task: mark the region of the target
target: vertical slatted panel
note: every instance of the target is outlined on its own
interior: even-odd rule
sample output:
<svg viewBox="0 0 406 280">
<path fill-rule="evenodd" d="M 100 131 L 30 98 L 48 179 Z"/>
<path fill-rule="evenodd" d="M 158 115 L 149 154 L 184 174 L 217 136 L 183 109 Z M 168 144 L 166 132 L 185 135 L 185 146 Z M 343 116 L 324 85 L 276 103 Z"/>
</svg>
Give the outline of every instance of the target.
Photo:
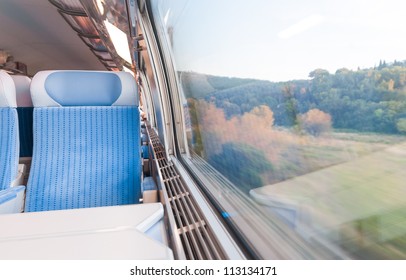
<svg viewBox="0 0 406 280">
<path fill-rule="evenodd" d="M 147 125 L 149 135 L 155 158 L 162 176 L 164 187 L 168 197 L 169 201 L 175 220 L 179 236 L 182 242 L 187 259 L 224 259 L 225 257 L 215 237 L 211 228 L 207 222 L 199 206 L 191 195 L 187 186 L 180 177 L 178 172 L 173 164 L 167 160 L 164 148 L 160 143 L 159 138 L 153 129 Z"/>
</svg>

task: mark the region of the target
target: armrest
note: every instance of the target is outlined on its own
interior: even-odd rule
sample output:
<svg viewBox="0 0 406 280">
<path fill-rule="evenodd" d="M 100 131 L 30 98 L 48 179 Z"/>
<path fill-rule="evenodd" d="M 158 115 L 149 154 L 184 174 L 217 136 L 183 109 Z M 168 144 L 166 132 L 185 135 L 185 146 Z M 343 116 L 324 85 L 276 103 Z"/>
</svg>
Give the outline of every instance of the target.
<svg viewBox="0 0 406 280">
<path fill-rule="evenodd" d="M 3 190 L 0 191 L 0 205 L 16 197 L 16 193 L 10 188 Z"/>
<path fill-rule="evenodd" d="M 24 207 L 25 193 L 25 186 L 18 186 L 14 187 L 8 188 L 7 189 L 0 191 L 0 214 L 20 213 L 23 212 Z"/>
</svg>

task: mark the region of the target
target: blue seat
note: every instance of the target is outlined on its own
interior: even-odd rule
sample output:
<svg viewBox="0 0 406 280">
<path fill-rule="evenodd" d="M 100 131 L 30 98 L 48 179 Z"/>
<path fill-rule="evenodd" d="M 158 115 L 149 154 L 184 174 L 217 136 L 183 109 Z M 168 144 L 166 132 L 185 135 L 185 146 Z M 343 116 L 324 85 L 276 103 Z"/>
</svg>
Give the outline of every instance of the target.
<svg viewBox="0 0 406 280">
<path fill-rule="evenodd" d="M 19 174 L 18 170 L 19 160 L 19 138 L 18 119 L 16 107 L 17 106 L 16 97 L 16 88 L 12 77 L 5 72 L 0 70 L 0 214 L 13 213 L 17 213 L 22 211 L 24 200 L 24 196 L 25 186 L 18 186 L 18 185 L 22 178 Z"/>
<path fill-rule="evenodd" d="M 143 159 L 149 159 L 149 152 L 148 145 L 142 145 L 141 147 L 142 151 L 142 155 Z"/>
<path fill-rule="evenodd" d="M 5 71 L 0 71 L 0 148 L 0 191 L 11 187 L 13 182 L 17 177 L 18 172 L 19 154 L 19 142 L 18 119 L 16 107 L 17 107 L 16 100 L 16 92 L 13 80 Z"/>
<path fill-rule="evenodd" d="M 14 82 L 16 89 L 17 108 L 19 128 L 20 153 L 20 157 L 32 157 L 33 141 L 33 106 L 30 93 L 30 87 L 31 79 L 26 76 L 19 76 L 15 75 L 11 76 Z"/>
<path fill-rule="evenodd" d="M 138 94 L 135 81 L 131 74 L 123 72 L 59 71 L 43 71 L 36 74 L 31 83 L 31 94 L 34 107 L 34 145 L 30 176 L 28 181 L 25 208 L 25 212 L 106 206 L 138 203 L 141 195 L 140 119 L 138 107 Z"/>
</svg>

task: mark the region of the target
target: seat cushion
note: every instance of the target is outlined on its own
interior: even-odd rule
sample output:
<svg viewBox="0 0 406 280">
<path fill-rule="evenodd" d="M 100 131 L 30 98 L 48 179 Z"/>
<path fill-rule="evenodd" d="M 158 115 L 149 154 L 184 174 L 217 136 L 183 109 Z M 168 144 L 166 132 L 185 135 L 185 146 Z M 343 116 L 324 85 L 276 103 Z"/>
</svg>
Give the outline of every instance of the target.
<svg viewBox="0 0 406 280">
<path fill-rule="evenodd" d="M 68 107 L 34 108 L 34 149 L 30 176 L 27 187 L 27 194 L 25 211 L 37 211 L 67 209 L 138 203 L 140 196 L 141 188 L 140 183 L 141 171 L 139 139 L 139 112 L 137 106 L 123 106 L 115 107 L 93 106 L 91 107 Z"/>
</svg>

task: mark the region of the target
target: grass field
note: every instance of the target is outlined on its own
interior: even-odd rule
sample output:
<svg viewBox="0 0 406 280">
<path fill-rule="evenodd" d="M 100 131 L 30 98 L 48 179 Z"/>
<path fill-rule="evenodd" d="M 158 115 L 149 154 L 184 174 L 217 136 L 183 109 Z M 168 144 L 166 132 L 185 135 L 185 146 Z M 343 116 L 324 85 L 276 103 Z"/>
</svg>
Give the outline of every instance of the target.
<svg viewBox="0 0 406 280">
<path fill-rule="evenodd" d="M 406 143 L 402 137 L 388 137 L 372 135 L 345 135 L 340 133 L 332 142 L 343 141 L 343 148 L 332 149 L 326 145 L 317 149 L 313 146 L 304 147 L 302 152 L 307 153 L 310 159 L 320 154 L 323 160 L 314 160 L 315 166 L 322 161 L 326 162 L 343 161 L 301 176 L 295 176 L 288 180 L 253 190 L 251 193 L 260 203 L 273 207 L 277 205 L 296 211 L 295 225 L 297 230 L 313 238 L 322 238 L 348 252 L 354 258 L 406 259 Z M 346 160 L 348 150 L 352 151 L 352 159 Z"/>
<path fill-rule="evenodd" d="M 378 151 L 383 150 L 392 146 L 406 141 L 406 136 L 394 135 L 345 133 L 341 132 L 334 132 L 326 136 L 321 137 L 295 136 L 302 139 L 302 141 L 283 146 L 278 146 L 279 157 L 270 159 L 274 167 L 273 171 L 262 174 L 264 184 L 272 184 L 332 166 L 355 160 L 361 157 L 366 156 Z"/>
</svg>

